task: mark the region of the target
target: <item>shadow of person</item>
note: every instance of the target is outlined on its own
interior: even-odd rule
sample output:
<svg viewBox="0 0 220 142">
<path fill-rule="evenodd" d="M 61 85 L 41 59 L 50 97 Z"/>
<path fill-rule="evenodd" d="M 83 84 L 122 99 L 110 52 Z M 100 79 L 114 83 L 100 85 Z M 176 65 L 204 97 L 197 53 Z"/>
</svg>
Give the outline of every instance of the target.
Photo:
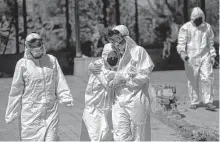
<svg viewBox="0 0 220 142">
<path fill-rule="evenodd" d="M 216 107 L 216 109 L 219 109 L 219 100 L 214 100 L 213 103 L 213 105 L 217 106 Z M 205 104 L 201 102 L 197 105 L 197 108 L 204 107 L 205 107 Z"/>
<path fill-rule="evenodd" d="M 219 108 L 219 100 L 214 100 L 213 102 L 213 106 L 214 104 L 218 110 Z"/>
<path fill-rule="evenodd" d="M 197 106 L 197 108 L 204 107 L 204 103 L 200 102 Z"/>
</svg>

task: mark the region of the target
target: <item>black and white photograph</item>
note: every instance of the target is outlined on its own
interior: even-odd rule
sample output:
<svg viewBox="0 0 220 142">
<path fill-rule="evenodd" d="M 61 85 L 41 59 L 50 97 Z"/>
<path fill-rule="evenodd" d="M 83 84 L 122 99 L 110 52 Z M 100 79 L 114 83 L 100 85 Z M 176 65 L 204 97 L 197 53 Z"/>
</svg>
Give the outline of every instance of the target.
<svg viewBox="0 0 220 142">
<path fill-rule="evenodd" d="M 130 141 L 219 141 L 219 8 L 219 0 L 0 0 L 0 141 Z"/>
</svg>

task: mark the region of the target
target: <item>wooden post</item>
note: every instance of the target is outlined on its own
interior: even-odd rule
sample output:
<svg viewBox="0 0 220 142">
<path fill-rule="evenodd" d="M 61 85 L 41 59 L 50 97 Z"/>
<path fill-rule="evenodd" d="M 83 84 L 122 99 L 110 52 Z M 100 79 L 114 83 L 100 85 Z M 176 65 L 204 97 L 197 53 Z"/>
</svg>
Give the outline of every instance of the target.
<svg viewBox="0 0 220 142">
<path fill-rule="evenodd" d="M 76 57 L 81 57 L 80 41 L 80 29 L 79 14 L 79 0 L 75 0 L 75 25 L 76 39 Z"/>
<path fill-rule="evenodd" d="M 115 0 L 115 4 L 116 16 L 116 24 L 119 25 L 120 25 L 120 5 L 119 0 Z"/>
<path fill-rule="evenodd" d="M 137 0 L 135 0 L 135 27 L 136 39 L 136 43 L 139 44 L 139 30 L 138 17 L 138 7 Z"/>
<path fill-rule="evenodd" d="M 14 13 L 15 21 L 15 25 L 16 39 L 16 54 L 19 54 L 20 53 L 19 48 L 19 25 L 18 20 L 19 22 L 18 15 L 18 4 L 17 0 L 13 1 L 15 2 L 14 5 L 14 11 L 15 9 Z"/>
</svg>

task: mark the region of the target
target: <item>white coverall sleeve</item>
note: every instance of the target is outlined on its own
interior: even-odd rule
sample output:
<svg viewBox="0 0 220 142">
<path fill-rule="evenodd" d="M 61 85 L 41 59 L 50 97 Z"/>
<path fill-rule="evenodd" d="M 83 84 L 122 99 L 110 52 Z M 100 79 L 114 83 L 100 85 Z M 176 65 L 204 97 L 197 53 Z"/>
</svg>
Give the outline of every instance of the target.
<svg viewBox="0 0 220 142">
<path fill-rule="evenodd" d="M 215 57 L 216 55 L 216 51 L 213 45 L 214 45 L 214 34 L 212 29 L 210 25 L 209 26 L 208 33 L 209 31 L 208 36 L 208 47 L 210 50 L 211 57 Z"/>
<path fill-rule="evenodd" d="M 73 102 L 73 98 L 67 83 L 62 71 L 58 62 L 56 58 L 55 64 L 56 62 L 56 68 L 57 72 L 56 77 L 56 94 L 58 98 L 60 103 Z"/>
<path fill-rule="evenodd" d="M 186 52 L 187 38 L 187 34 L 188 30 L 187 29 L 187 25 L 186 24 L 182 26 L 179 31 L 178 38 L 177 52 L 180 54 L 182 53 L 180 52 Z"/>
<path fill-rule="evenodd" d="M 135 76 L 136 77 L 129 77 L 129 82 L 128 80 L 126 84 L 131 87 L 137 87 L 141 86 L 146 83 L 147 83 L 150 78 L 150 74 L 152 71 L 154 67 L 154 64 L 147 52 L 146 53 L 145 49 L 141 48 L 140 49 L 138 57 L 139 59 L 138 63 L 139 62 L 137 66 L 137 72 Z"/>
<path fill-rule="evenodd" d="M 13 77 L 11 89 L 9 95 L 8 103 L 6 111 L 5 119 L 6 123 L 9 123 L 13 121 L 19 114 L 20 99 L 21 99 L 24 90 L 24 86 L 23 73 L 22 68 L 23 60 L 19 60 L 16 65 L 14 75 Z"/>
</svg>

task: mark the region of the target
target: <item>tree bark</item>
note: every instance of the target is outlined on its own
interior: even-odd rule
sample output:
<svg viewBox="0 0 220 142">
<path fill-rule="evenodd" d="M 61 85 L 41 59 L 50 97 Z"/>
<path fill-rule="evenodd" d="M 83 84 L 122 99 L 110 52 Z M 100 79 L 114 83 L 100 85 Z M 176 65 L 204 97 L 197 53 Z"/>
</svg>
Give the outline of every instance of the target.
<svg viewBox="0 0 220 142">
<path fill-rule="evenodd" d="M 138 17 L 138 7 L 137 0 L 135 0 L 135 27 L 136 39 L 136 43 L 139 44 L 139 30 Z"/>
<path fill-rule="evenodd" d="M 188 0 L 184 0 L 184 22 L 187 22 L 188 20 Z"/>
<path fill-rule="evenodd" d="M 24 36 L 23 34 L 24 38 L 24 42 L 27 35 L 27 18 L 26 5 L 26 0 L 23 0 L 23 18 L 24 26 L 23 24 L 24 28 Z"/>
<path fill-rule="evenodd" d="M 70 43 L 69 40 L 70 42 L 71 32 L 71 26 L 69 22 L 69 0 L 66 0 L 65 2 L 66 12 L 65 10 L 66 22 L 66 47 L 69 48 L 70 47 Z"/>
<path fill-rule="evenodd" d="M 200 0 L 200 6 L 206 16 L 205 4 L 205 0 Z"/>
<path fill-rule="evenodd" d="M 107 0 L 102 0 L 103 4 L 103 21 L 104 27 L 107 27 L 108 26 L 107 19 L 107 11 L 106 11 L 108 4 Z"/>
<path fill-rule="evenodd" d="M 79 18 L 79 0 L 75 0 L 75 25 L 76 39 L 76 57 L 81 57 L 80 40 L 80 25 L 79 21 L 80 23 Z"/>
<path fill-rule="evenodd" d="M 115 4 L 116 16 L 116 25 L 120 25 L 120 5 L 119 0 L 115 0 Z"/>
<path fill-rule="evenodd" d="M 16 39 L 16 54 L 19 54 L 20 53 L 19 48 L 19 28 L 18 19 L 19 21 L 18 16 L 18 5 L 17 0 L 15 0 L 14 3 L 14 11 L 15 9 L 14 13 L 15 21 L 15 25 Z"/>
</svg>

